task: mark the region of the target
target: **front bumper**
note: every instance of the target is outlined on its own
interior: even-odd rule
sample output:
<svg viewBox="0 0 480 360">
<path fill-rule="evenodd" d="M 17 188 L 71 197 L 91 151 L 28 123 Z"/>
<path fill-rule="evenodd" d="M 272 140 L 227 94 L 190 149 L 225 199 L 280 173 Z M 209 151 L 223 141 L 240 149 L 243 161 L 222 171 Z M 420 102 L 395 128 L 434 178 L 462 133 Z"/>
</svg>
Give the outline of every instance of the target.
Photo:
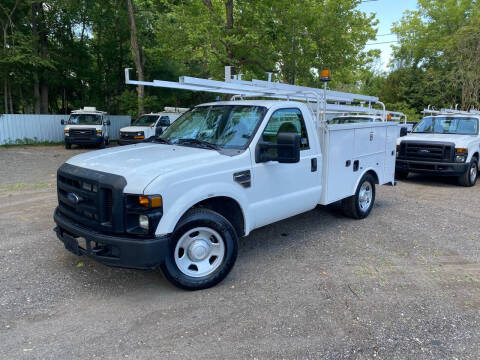
<svg viewBox="0 0 480 360">
<path fill-rule="evenodd" d="M 127 145 L 136 144 L 145 142 L 149 142 L 149 140 L 147 139 L 125 139 L 119 138 L 117 142 L 120 146 Z"/>
<path fill-rule="evenodd" d="M 163 263 L 166 256 L 169 250 L 169 236 L 151 238 L 129 237 L 125 236 L 109 235 L 94 231 L 74 222 L 63 215 L 56 209 L 54 213 L 54 220 L 57 225 L 55 229 L 58 237 L 63 243 L 66 249 L 79 256 L 85 255 L 101 263 L 109 266 L 149 270 L 154 269 Z M 80 237 L 86 241 L 79 240 Z"/>
<path fill-rule="evenodd" d="M 104 137 L 95 135 L 96 136 L 77 138 L 69 136 L 65 136 L 65 143 L 70 144 L 81 145 L 85 144 L 100 145 Z"/>
<path fill-rule="evenodd" d="M 419 161 L 398 159 L 396 161 L 396 171 L 417 173 L 434 175 L 445 176 L 459 176 L 463 174 L 467 171 L 469 167 L 468 163 L 440 162 Z"/>
</svg>

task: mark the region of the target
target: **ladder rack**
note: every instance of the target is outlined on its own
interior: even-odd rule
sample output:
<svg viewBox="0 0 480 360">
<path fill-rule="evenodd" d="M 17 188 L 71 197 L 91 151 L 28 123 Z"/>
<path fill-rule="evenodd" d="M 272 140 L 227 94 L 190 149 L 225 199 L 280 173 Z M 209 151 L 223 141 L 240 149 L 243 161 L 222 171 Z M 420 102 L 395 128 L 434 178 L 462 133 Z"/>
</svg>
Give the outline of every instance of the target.
<svg viewBox="0 0 480 360">
<path fill-rule="evenodd" d="M 464 111 L 456 109 L 450 109 L 444 108 L 437 110 L 429 105 L 428 108 L 423 110 L 422 113 L 426 115 L 428 114 L 431 115 L 480 115 L 480 110 L 475 108 L 473 108 L 468 111 Z"/>
<path fill-rule="evenodd" d="M 246 81 L 241 79 L 241 75 L 231 76 L 231 67 L 225 67 L 225 81 L 221 81 L 184 76 L 180 77 L 178 82 L 155 80 L 150 82 L 131 80 L 129 74 L 130 67 L 125 69 L 125 84 L 149 86 L 164 88 L 206 92 L 221 94 L 233 95 L 232 100 L 247 98 L 265 98 L 301 101 L 307 103 L 314 116 L 320 121 L 322 115 L 328 112 L 359 113 L 364 113 L 381 116 L 385 122 L 386 114 L 385 106 L 377 97 L 315 88 L 285 84 L 270 81 L 256 80 Z M 388 112 L 394 116 L 405 116 L 401 113 Z M 374 109 L 373 105 L 380 105 L 383 109 Z"/>
</svg>

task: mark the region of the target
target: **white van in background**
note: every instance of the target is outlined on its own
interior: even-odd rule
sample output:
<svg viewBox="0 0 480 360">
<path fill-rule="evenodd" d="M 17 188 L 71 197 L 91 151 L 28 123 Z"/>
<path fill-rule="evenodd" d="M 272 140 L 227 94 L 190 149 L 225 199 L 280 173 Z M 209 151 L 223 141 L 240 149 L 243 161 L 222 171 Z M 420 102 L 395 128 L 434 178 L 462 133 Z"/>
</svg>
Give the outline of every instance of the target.
<svg viewBox="0 0 480 360">
<path fill-rule="evenodd" d="M 152 141 L 157 136 L 161 135 L 166 129 L 169 126 L 185 112 L 189 110 L 188 108 L 165 107 L 164 112 L 156 113 L 144 114 L 134 121 L 132 122 L 131 126 L 125 127 L 120 129 L 119 139 L 118 141 L 119 145 L 127 145 L 136 143 Z"/>
<path fill-rule="evenodd" d="M 107 119 L 107 112 L 99 111 L 94 107 L 84 107 L 83 109 L 75 110 L 71 113 L 68 120 L 66 121 L 62 119 L 60 124 L 65 125 L 64 131 L 65 145 L 65 149 L 70 149 L 72 144 L 85 145 L 97 145 L 98 147 L 103 148 L 109 144 L 109 134 L 110 120 Z"/>
</svg>

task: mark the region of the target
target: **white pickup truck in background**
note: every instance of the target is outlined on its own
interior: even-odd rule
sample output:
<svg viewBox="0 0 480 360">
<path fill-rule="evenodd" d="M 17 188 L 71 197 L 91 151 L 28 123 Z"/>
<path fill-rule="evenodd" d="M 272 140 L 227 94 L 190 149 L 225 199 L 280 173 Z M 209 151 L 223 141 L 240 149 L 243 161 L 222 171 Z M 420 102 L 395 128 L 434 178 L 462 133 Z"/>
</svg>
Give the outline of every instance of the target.
<svg viewBox="0 0 480 360">
<path fill-rule="evenodd" d="M 249 234 L 252 230 L 313 209 L 319 204 L 325 205 L 340 201 L 347 216 L 357 219 L 367 218 L 375 204 L 376 184 L 394 183 L 395 149 L 400 129 L 396 123 L 380 122 L 328 125 L 318 117 L 322 107 L 326 110 L 362 111 L 356 107 L 335 105 L 338 99 L 363 99 L 373 104 L 377 98 L 360 95 L 324 91 L 269 82 L 248 82 L 227 77 L 225 82 L 183 77 L 176 83 L 156 80 L 152 83 L 131 81 L 127 73 L 126 83 L 235 95 L 235 100 L 198 105 L 183 116 L 152 142 L 128 148 L 116 148 L 77 155 L 58 169 L 58 205 L 54 215 L 57 235 L 67 249 L 78 255 L 86 255 L 107 265 L 141 269 L 153 269 L 161 267 L 166 277 L 175 285 L 185 289 L 203 289 L 217 284 L 229 273 L 236 260 L 238 238 Z M 248 97 L 287 98 L 291 100 L 244 100 Z"/>
<path fill-rule="evenodd" d="M 400 179 L 406 179 L 409 173 L 417 173 L 441 176 L 457 176 L 460 185 L 469 187 L 475 185 L 478 177 L 478 172 L 480 148 L 480 139 L 479 130 L 480 112 L 474 110 L 467 112 L 445 109 L 439 111 L 426 109 L 424 111 L 425 116 L 408 136 L 398 140 L 397 149 L 396 176 Z"/>
<path fill-rule="evenodd" d="M 189 110 L 188 108 L 165 107 L 164 112 L 145 114 L 136 119 L 130 126 L 121 128 L 118 141 L 119 145 L 125 145 L 148 141 L 152 141 L 157 136 L 161 135 L 166 129 L 170 125 L 185 112 Z"/>
<path fill-rule="evenodd" d="M 94 107 L 85 107 L 78 110 L 72 111 L 67 121 L 61 119 L 61 124 L 65 125 L 64 130 L 65 148 L 70 149 L 72 144 L 83 145 L 95 145 L 102 148 L 109 144 L 110 133 L 109 135 L 110 121 L 106 118 L 107 112 L 99 111 Z"/>
</svg>

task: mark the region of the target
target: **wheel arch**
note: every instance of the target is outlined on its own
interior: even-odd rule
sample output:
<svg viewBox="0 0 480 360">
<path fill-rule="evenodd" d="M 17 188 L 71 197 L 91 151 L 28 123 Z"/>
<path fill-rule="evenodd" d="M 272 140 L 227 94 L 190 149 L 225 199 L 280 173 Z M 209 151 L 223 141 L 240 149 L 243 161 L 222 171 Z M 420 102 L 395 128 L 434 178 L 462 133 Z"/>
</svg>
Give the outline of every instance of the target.
<svg viewBox="0 0 480 360">
<path fill-rule="evenodd" d="M 207 188 L 193 189 L 177 199 L 167 208 L 156 230 L 157 235 L 172 233 L 178 223 L 191 208 L 207 208 L 217 212 L 223 216 L 232 223 L 239 237 L 247 235 L 251 227 L 249 218 L 246 211 L 247 199 L 240 193 L 233 189 L 225 188 L 224 184 L 212 184 Z"/>
<path fill-rule="evenodd" d="M 376 171 L 372 168 L 367 168 L 357 180 L 354 187 L 353 192 L 354 195 L 356 191 L 362 178 L 367 174 L 371 174 L 374 179 L 375 184 L 379 184 L 379 177 Z"/>
</svg>

